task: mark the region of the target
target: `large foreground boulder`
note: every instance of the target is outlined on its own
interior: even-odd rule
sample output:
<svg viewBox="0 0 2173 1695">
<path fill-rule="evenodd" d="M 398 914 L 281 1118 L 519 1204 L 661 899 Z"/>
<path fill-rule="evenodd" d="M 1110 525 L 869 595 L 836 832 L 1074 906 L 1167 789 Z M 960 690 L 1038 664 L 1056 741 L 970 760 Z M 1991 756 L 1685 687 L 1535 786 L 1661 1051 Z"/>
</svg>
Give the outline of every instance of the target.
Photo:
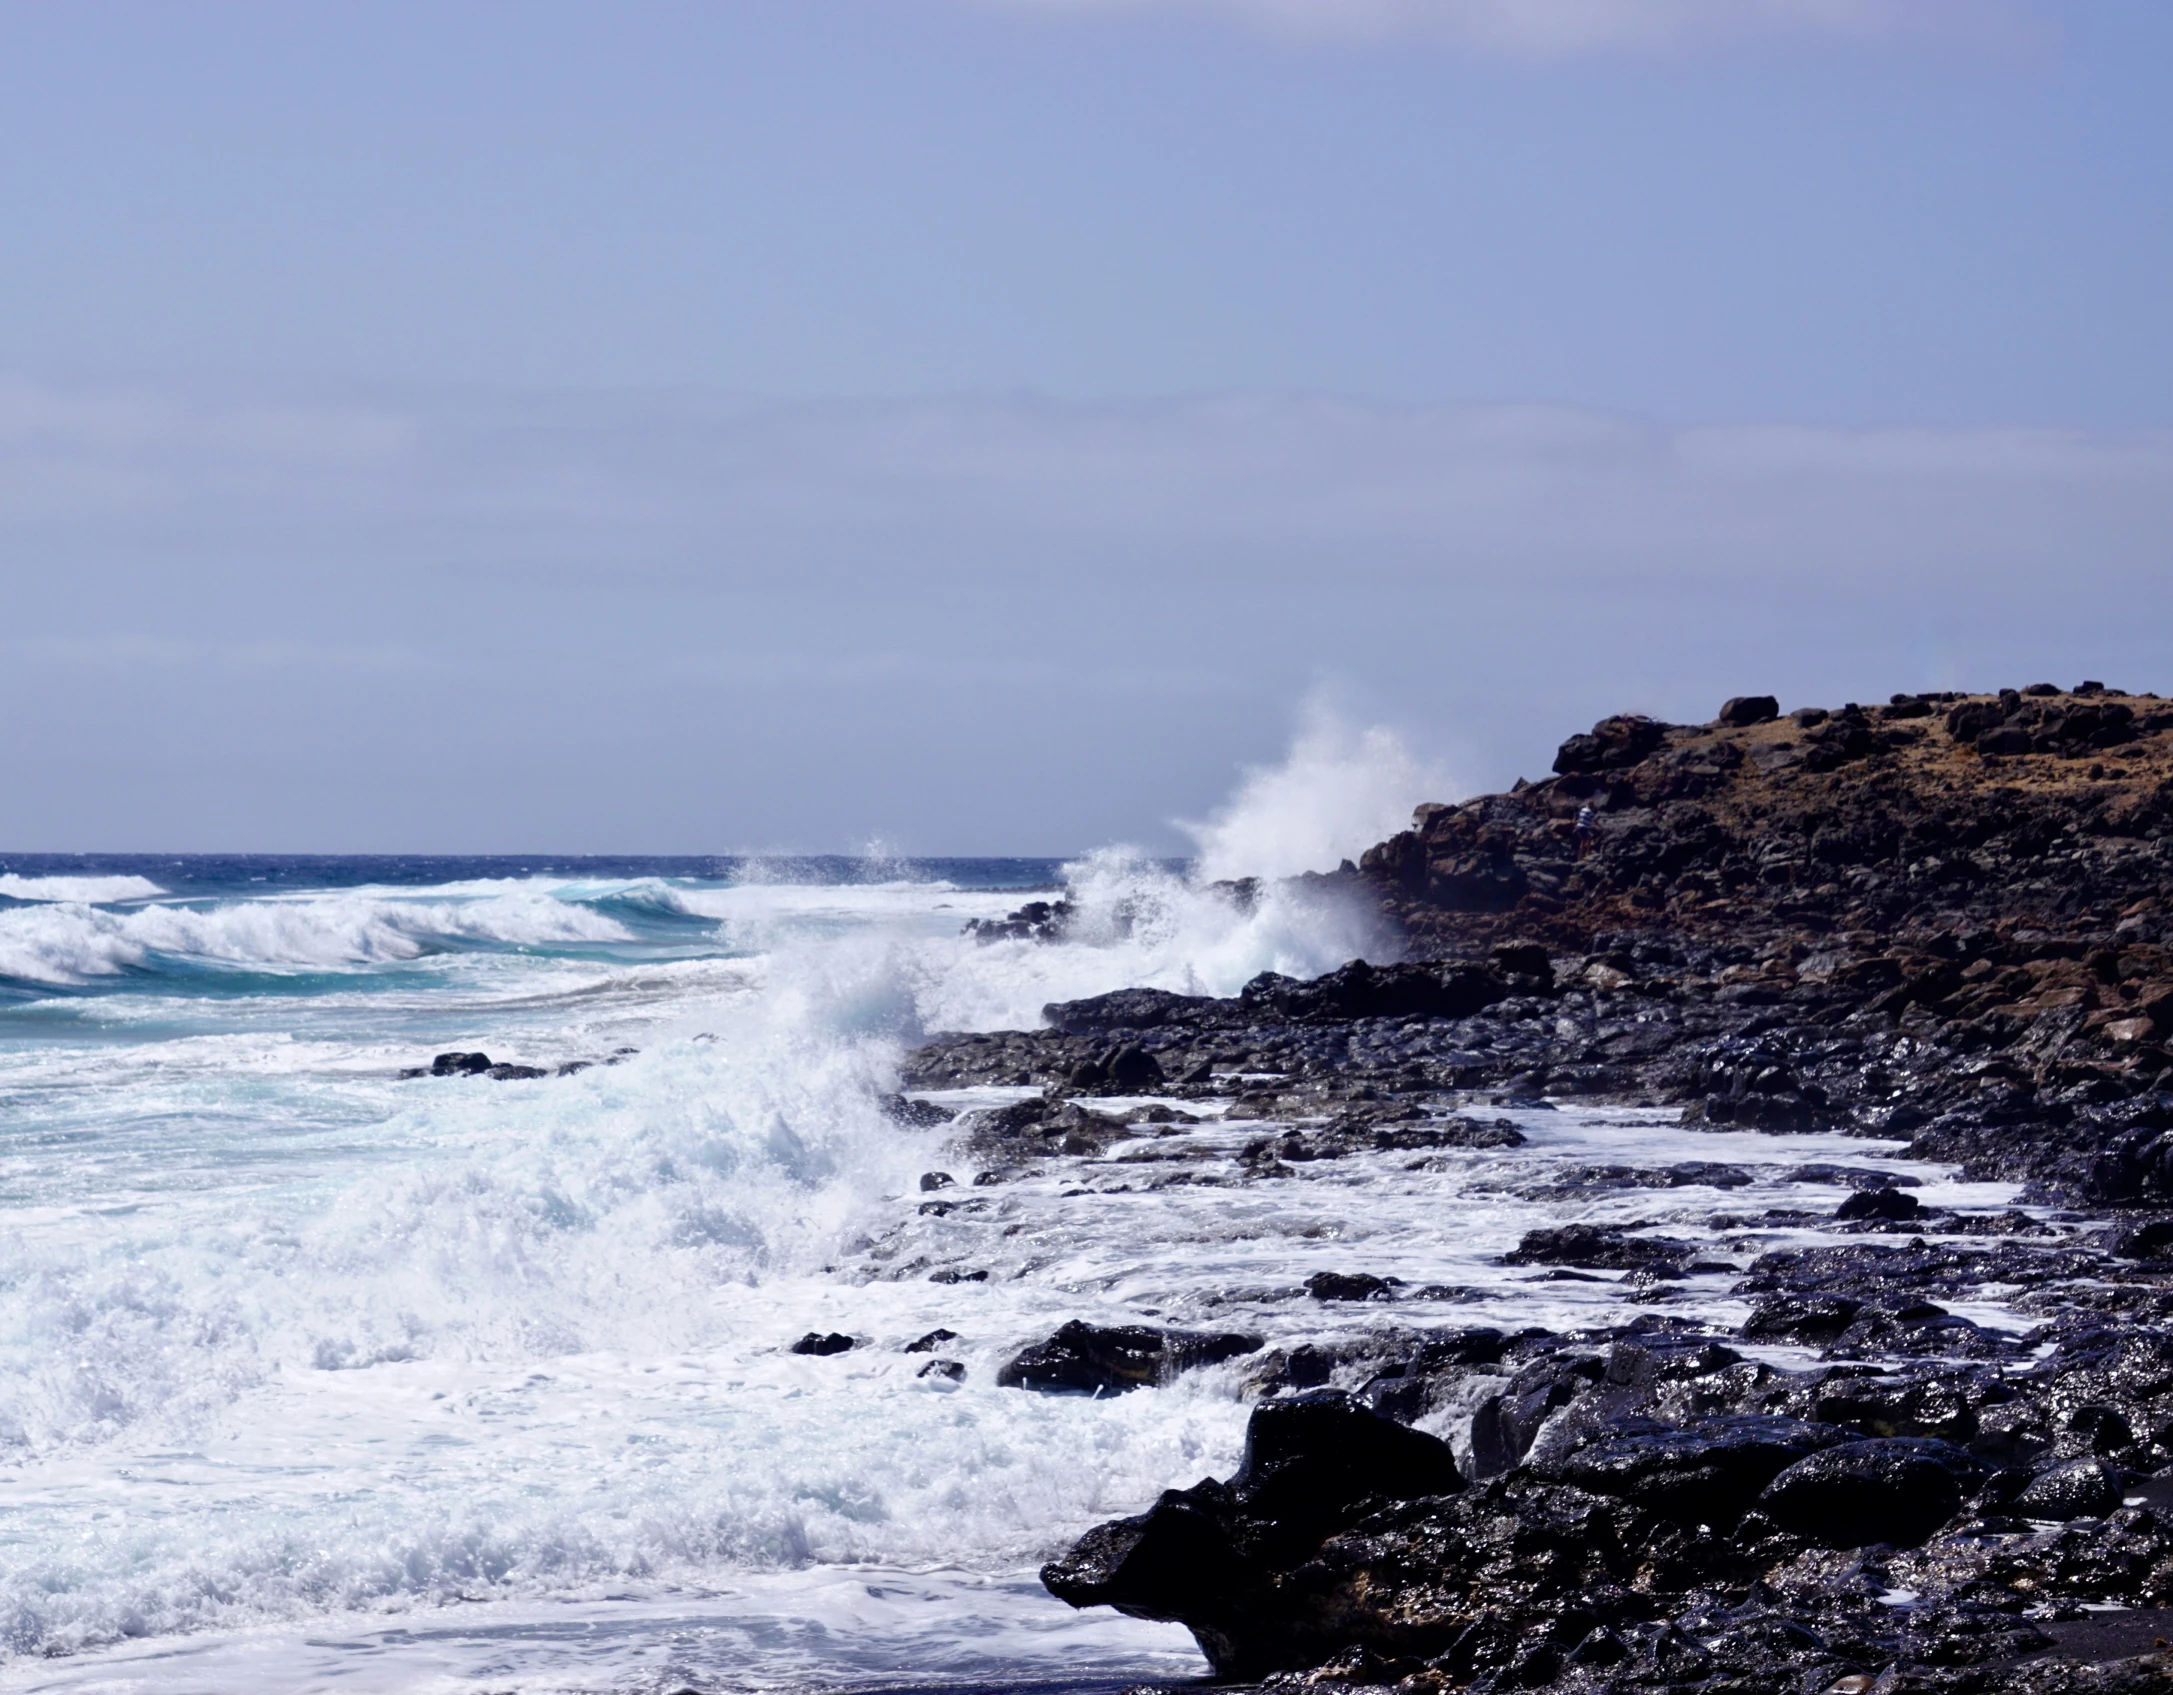
<svg viewBox="0 0 2173 1695">
<path fill-rule="evenodd" d="M 1076 1608 L 1106 1604 L 1135 1617 L 1181 1622 L 1191 1630 L 1220 1676 L 1245 1677 L 1318 1663 L 1348 1641 L 1348 1621 L 1340 1607 L 1312 1605 L 1294 1594 L 1282 1574 L 1371 1507 L 1457 1493 L 1464 1483 L 1448 1445 L 1375 1413 L 1338 1391 L 1323 1390 L 1260 1404 L 1251 1417 L 1243 1463 L 1227 1483 L 1206 1480 L 1186 1491 L 1169 1491 L 1145 1514 L 1098 1526 L 1040 1574 L 1049 1591 Z"/>
</svg>

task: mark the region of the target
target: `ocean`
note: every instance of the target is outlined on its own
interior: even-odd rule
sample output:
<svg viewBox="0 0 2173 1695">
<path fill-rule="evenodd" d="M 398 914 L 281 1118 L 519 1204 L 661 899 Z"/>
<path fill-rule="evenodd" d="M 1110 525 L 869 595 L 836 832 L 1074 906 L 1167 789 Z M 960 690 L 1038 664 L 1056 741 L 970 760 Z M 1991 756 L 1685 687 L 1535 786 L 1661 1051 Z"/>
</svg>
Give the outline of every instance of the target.
<svg viewBox="0 0 2173 1695">
<path fill-rule="evenodd" d="M 1030 1176 L 975 1192 L 985 1206 L 924 1211 L 924 1173 L 974 1185 L 948 1128 L 907 1126 L 883 1106 L 908 1046 L 930 1031 L 1032 1027 L 1044 1003 L 1139 984 L 1227 995 L 1263 969 L 1305 977 L 1393 947 L 1366 913 L 1277 884 L 1244 907 L 1180 864 L 1109 851 L 1075 861 L 0 856 L 0 1690 L 167 1692 L 841 1690 L 959 1685 L 1092 1688 L 1202 1676 L 1206 1663 L 1179 1627 L 1071 1611 L 1042 1592 L 1035 1569 L 1086 1527 L 1235 1464 L 1247 1414 L 1243 1358 L 1117 1398 L 1054 1397 L 994 1386 L 1006 1357 L 1072 1318 L 1248 1329 L 1277 1344 L 1372 1320 L 1303 1299 L 1310 1271 L 1367 1271 L 1458 1290 L 1453 1307 L 1400 1320 L 1568 1327 L 1622 1318 L 1617 1283 L 1536 1280 L 1498 1260 L 1534 1224 L 1641 1207 L 1643 1198 L 1550 1200 L 1532 1172 L 1588 1160 L 1737 1159 L 1757 1175 L 1746 1206 L 1786 1194 L 1786 1164 L 1892 1154 L 1865 1138 L 1690 1132 L 1660 1109 L 1512 1106 L 1525 1148 L 1333 1161 L 1279 1183 L 1154 1187 L 1116 1165 Z M 975 940 L 965 930 L 1061 883 L 1080 909 L 1066 941 Z M 1927 1202 L 1996 1207 L 2014 1193 L 1922 1166 Z M 445 1052 L 478 1053 L 543 1076 L 409 1075 Z M 1000 1104 L 1030 1091 L 979 1088 L 936 1098 L 949 1111 Z M 849 1352 L 793 1354 L 809 1331 L 853 1336 Z M 1234 1113 L 1200 1129 L 1237 1145 L 1259 1130 Z"/>
</svg>

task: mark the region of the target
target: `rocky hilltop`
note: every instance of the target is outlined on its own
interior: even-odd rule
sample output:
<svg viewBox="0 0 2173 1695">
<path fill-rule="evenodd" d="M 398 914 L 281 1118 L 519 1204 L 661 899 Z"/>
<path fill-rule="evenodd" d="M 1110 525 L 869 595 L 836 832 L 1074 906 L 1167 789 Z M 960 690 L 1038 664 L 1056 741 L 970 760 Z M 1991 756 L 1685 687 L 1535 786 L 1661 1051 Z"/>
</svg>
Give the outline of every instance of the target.
<svg viewBox="0 0 2173 1695">
<path fill-rule="evenodd" d="M 1609 932 L 1705 941 L 1742 954 L 1758 978 L 1785 989 L 1811 960 L 1884 958 L 1917 977 L 2019 947 L 2016 964 L 2095 964 L 2038 976 L 2098 999 L 2096 988 L 2173 982 L 2173 958 L 2161 947 L 2173 811 L 2173 703 L 2084 684 L 2067 693 L 2046 684 L 1989 695 L 1896 696 L 1883 707 L 1806 708 L 1781 717 L 1771 696 L 1730 700 L 1712 724 L 1677 726 L 1638 716 L 1613 716 L 1562 743 L 1550 778 L 1454 806 L 1422 806 L 1411 829 L 1368 851 L 1360 868 L 1419 945 L 1463 950 L 1484 936 L 1532 936 L 1581 951 Z M 1594 828 L 1581 838 L 1575 820 L 1589 806 Z M 2009 992 L 2001 1005 L 2042 996 Z"/>
</svg>

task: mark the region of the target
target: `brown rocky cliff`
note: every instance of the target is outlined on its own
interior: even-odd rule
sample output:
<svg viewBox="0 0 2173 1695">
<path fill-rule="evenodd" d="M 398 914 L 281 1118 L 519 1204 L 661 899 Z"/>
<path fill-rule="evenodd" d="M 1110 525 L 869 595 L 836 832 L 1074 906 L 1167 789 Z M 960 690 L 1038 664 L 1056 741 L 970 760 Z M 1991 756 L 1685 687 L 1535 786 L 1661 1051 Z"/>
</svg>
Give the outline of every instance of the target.
<svg viewBox="0 0 2173 1695">
<path fill-rule="evenodd" d="M 1552 778 L 1460 804 L 1421 806 L 1411 829 L 1367 851 L 1361 870 L 1417 942 L 1459 951 L 1515 933 L 1581 949 L 1603 933 L 1649 931 L 1739 945 L 1846 935 L 1865 945 L 1997 928 L 2007 933 L 2033 928 L 2147 946 L 2173 867 L 2173 701 L 2081 688 L 1896 697 L 1886 706 L 1768 716 L 1771 701 L 1729 704 L 1741 722 L 1678 727 L 1639 717 L 1613 717 L 1563 744 Z M 1591 840 L 1581 855 L 1576 817 L 1593 808 Z"/>
</svg>

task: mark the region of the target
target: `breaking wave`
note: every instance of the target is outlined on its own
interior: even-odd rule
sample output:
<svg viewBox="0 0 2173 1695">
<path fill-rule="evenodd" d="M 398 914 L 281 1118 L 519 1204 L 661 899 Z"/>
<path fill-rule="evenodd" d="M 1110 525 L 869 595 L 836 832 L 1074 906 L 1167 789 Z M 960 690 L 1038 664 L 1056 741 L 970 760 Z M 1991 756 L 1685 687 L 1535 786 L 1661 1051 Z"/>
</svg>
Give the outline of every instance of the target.
<svg viewBox="0 0 2173 1695">
<path fill-rule="evenodd" d="M 452 945 L 557 946 L 617 942 L 631 938 L 626 927 L 605 914 L 539 894 L 518 894 L 458 903 L 415 903 L 337 895 L 305 900 L 246 901 L 204 909 L 156 905 L 119 912 L 73 900 L 0 911 L 0 979 L 49 986 L 75 986 L 170 965 L 212 965 L 276 971 L 376 965 L 412 960 Z"/>
<path fill-rule="evenodd" d="M 0 896 L 23 902 L 55 902 L 109 904 L 155 898 L 169 892 L 147 878 L 135 875 L 79 876 L 26 876 L 0 873 Z"/>
</svg>

